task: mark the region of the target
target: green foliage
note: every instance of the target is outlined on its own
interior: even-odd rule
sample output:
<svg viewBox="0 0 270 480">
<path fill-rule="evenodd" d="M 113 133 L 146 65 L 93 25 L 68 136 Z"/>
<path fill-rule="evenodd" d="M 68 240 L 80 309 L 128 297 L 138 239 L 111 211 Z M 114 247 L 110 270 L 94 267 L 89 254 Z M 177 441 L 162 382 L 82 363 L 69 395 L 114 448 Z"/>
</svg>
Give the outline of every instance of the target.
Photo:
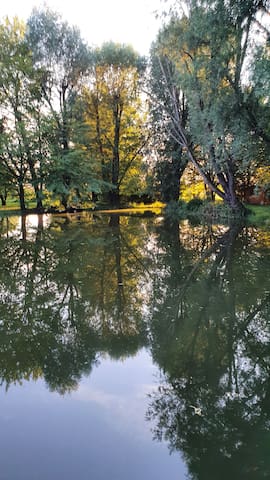
<svg viewBox="0 0 270 480">
<path fill-rule="evenodd" d="M 144 127 L 145 117 L 140 96 L 140 85 L 144 71 L 144 59 L 137 54 L 131 47 L 110 42 L 95 50 L 94 55 L 95 61 L 88 73 L 87 85 L 83 87 L 81 93 L 77 98 L 77 111 L 78 119 L 82 126 L 82 134 L 81 143 L 85 145 L 90 157 L 99 161 L 96 165 L 96 170 L 104 182 L 111 185 L 110 197 L 115 196 L 116 202 L 119 194 L 138 193 L 138 187 L 142 182 L 141 169 L 142 153 L 146 140 L 146 132 Z"/>
<path fill-rule="evenodd" d="M 5 189 L 7 181 L 15 183 L 20 194 L 21 208 L 25 209 L 24 189 L 28 181 L 34 188 L 38 207 L 42 208 L 44 184 L 67 207 L 70 202 L 82 202 L 94 193 L 105 191 L 135 191 L 142 182 L 139 171 L 145 137 L 142 126 L 144 121 L 139 96 L 139 84 L 146 67 L 145 60 L 128 46 L 109 43 L 95 50 L 95 56 L 82 39 L 78 29 L 70 26 L 56 13 L 46 8 L 34 8 L 26 27 L 16 19 L 13 23 L 7 20 L 1 25 L 0 34 L 3 49 L 0 55 L 1 66 L 0 79 L 0 97 L 2 108 L 0 139 L 1 155 L 2 185 Z M 96 132 L 98 127 L 91 115 L 96 115 L 96 108 L 100 109 L 100 135 Z M 89 82 L 89 94 L 82 94 L 83 80 Z M 94 110 L 87 116 L 87 112 L 92 106 Z"/>
<path fill-rule="evenodd" d="M 269 166 L 270 139 L 269 106 L 269 29 L 265 17 L 268 3 L 251 0 L 237 2 L 188 0 L 183 10 L 177 1 L 152 46 L 148 70 L 145 58 L 137 54 L 131 46 L 109 42 L 93 50 L 84 42 L 78 29 L 69 25 L 61 16 L 46 7 L 34 9 L 26 25 L 16 18 L 12 21 L 5 19 L 0 24 L 1 53 L 0 92 L 1 113 L 0 124 L 0 193 L 16 188 L 20 197 L 21 209 L 25 209 L 24 190 L 28 183 L 34 188 L 37 207 L 42 209 L 44 184 L 66 204 L 95 193 L 109 192 L 110 198 L 156 190 L 163 201 L 178 201 L 181 181 L 188 161 L 192 162 L 203 182 L 196 191 L 201 190 L 203 184 L 235 211 L 242 209 L 238 196 L 259 172 L 258 168 Z M 146 128 L 146 102 L 142 93 L 147 72 L 149 122 Z M 267 183 L 258 176 L 258 185 L 268 191 Z M 144 162 L 146 155 L 149 167 L 147 172 Z M 254 36 L 255 27 L 262 34 Z"/>
<path fill-rule="evenodd" d="M 217 222 L 225 224 L 229 224 L 233 221 L 243 220 L 248 214 L 248 210 L 243 206 L 241 210 L 237 211 L 232 210 L 229 205 L 223 202 L 213 202 L 195 197 L 187 202 L 181 200 L 177 202 L 169 202 L 164 209 L 165 218 L 171 223 L 178 221 L 181 219 L 187 219 L 192 222 L 199 223 L 215 223 Z"/>
<path fill-rule="evenodd" d="M 183 153 L 182 148 L 177 141 L 177 128 L 176 123 L 181 121 L 185 125 L 187 118 L 187 107 L 183 93 L 179 87 L 177 79 L 177 72 L 174 64 L 162 51 L 162 31 L 151 49 L 150 64 L 150 68 L 148 80 L 150 125 L 152 137 L 150 144 L 151 152 L 154 157 L 154 168 L 157 186 L 156 188 L 160 194 L 162 200 L 166 202 L 177 201 L 179 197 L 180 185 L 180 181 L 187 164 L 187 158 Z"/>
<path fill-rule="evenodd" d="M 124 44 L 119 44 L 111 41 L 106 43 L 105 43 L 99 48 L 94 51 L 94 64 L 106 67 L 109 65 L 122 69 L 135 68 L 139 73 L 144 73 L 147 65 L 145 57 L 139 56 L 132 46 Z"/>
<path fill-rule="evenodd" d="M 187 211 L 191 212 L 198 211 L 198 209 L 200 209 L 204 203 L 202 199 L 198 198 L 193 198 L 188 202 L 186 206 L 187 210 Z"/>
<path fill-rule="evenodd" d="M 186 97 L 188 108 L 188 123 L 186 127 L 182 119 L 175 114 L 177 103 L 174 98 L 175 111 L 169 117 L 175 124 L 174 134 L 178 133 L 177 141 L 188 153 L 191 160 L 207 185 L 233 209 L 239 209 L 239 204 L 236 193 L 237 178 L 257 159 L 261 161 L 269 156 L 269 137 L 260 117 L 264 117 L 266 111 L 260 90 L 255 94 L 255 81 L 252 85 L 246 70 L 248 61 L 255 58 L 254 53 L 259 44 L 253 36 L 254 18 L 263 8 L 262 4 L 252 1 L 246 2 L 237 2 L 237 7 L 230 2 L 218 1 L 203 2 L 194 0 L 186 3 L 187 10 L 176 9 L 167 24 L 158 35 L 160 57 L 167 58 L 174 65 L 176 84 Z M 171 91 L 170 76 L 165 72 L 166 82 L 164 86 L 168 96 Z M 256 95 L 261 98 L 256 100 Z"/>
<path fill-rule="evenodd" d="M 71 205 L 81 205 L 86 201 L 92 200 L 92 193 L 101 193 L 101 188 L 105 186 L 95 175 L 91 169 L 91 165 L 85 151 L 74 149 L 70 149 L 68 153 L 54 157 L 48 172 L 48 176 L 46 184 L 49 191 L 52 192 L 54 198 L 59 198 L 64 207 L 66 208 Z"/>
<path fill-rule="evenodd" d="M 24 210 L 24 187 L 27 182 L 31 183 L 34 189 L 38 208 L 42 207 L 42 185 L 44 181 L 48 145 L 43 129 L 42 98 L 40 84 L 40 72 L 34 69 L 31 52 L 25 40 L 25 25 L 16 18 L 12 22 L 7 19 L 0 24 L 0 36 L 2 47 L 0 55 L 1 68 L 0 75 L 0 95 L 1 109 L 0 154 L 1 168 L 6 178 L 15 185 L 20 195 L 21 207 Z"/>
<path fill-rule="evenodd" d="M 241 220 L 247 216 L 248 212 L 244 206 L 238 211 L 234 211 L 228 204 L 221 202 L 213 203 L 215 202 L 211 202 L 205 201 L 202 205 L 198 212 L 199 214 L 205 221 L 216 222 L 218 221 L 222 223 L 230 223 L 235 220 Z"/>
<path fill-rule="evenodd" d="M 164 211 L 165 218 L 170 222 L 172 223 L 178 221 L 179 221 L 179 219 L 185 218 L 187 217 L 186 206 L 185 202 L 181 201 L 175 202 L 177 201 L 171 201 L 165 206 Z"/>
<path fill-rule="evenodd" d="M 91 55 L 88 47 L 82 39 L 78 28 L 70 26 L 67 22 L 63 21 L 59 14 L 47 8 L 34 8 L 30 17 L 27 22 L 26 40 L 32 52 L 34 61 L 38 65 L 43 67 L 44 71 L 44 80 L 49 84 L 44 86 L 48 87 L 48 95 L 50 87 L 60 86 L 63 81 L 67 87 L 73 88 L 76 84 L 82 73 L 86 71 L 91 60 Z"/>
</svg>

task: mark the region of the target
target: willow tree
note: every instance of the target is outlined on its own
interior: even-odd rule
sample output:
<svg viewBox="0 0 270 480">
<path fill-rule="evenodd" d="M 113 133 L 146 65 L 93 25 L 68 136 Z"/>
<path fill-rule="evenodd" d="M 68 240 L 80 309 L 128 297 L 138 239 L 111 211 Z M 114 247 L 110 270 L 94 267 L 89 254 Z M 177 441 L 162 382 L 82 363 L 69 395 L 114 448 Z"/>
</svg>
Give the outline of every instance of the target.
<svg viewBox="0 0 270 480">
<path fill-rule="evenodd" d="M 85 142 L 90 155 L 99 160 L 99 169 L 102 179 L 109 187 L 109 200 L 113 203 L 118 203 L 120 194 L 127 190 L 132 191 L 131 183 L 138 182 L 139 165 L 142 159 L 142 151 L 146 141 L 144 126 L 144 115 L 140 93 L 140 84 L 145 68 L 145 61 L 129 46 L 112 43 L 105 43 L 101 48 L 96 49 L 94 57 L 94 64 L 89 72 L 87 87 L 82 89 L 81 102 L 81 108 L 85 129 Z"/>
<path fill-rule="evenodd" d="M 178 76 L 178 84 L 186 96 L 189 108 L 189 120 L 187 128 L 174 112 L 170 117 L 174 128 L 172 135 L 175 140 L 186 152 L 190 161 L 200 174 L 208 187 L 226 203 L 235 212 L 241 211 L 242 207 L 237 195 L 237 181 L 239 176 L 258 153 L 265 138 L 264 132 L 257 127 L 257 118 L 253 119 L 252 110 L 253 106 L 250 94 L 250 85 L 247 73 L 248 62 L 254 54 L 256 39 L 254 31 L 258 16 L 267 6 L 267 2 L 260 2 L 252 0 L 235 2 L 188 0 L 185 4 L 185 13 L 176 11 L 162 33 L 163 53 L 175 66 Z M 164 70 L 163 75 L 169 89 L 171 79 Z"/>
</svg>

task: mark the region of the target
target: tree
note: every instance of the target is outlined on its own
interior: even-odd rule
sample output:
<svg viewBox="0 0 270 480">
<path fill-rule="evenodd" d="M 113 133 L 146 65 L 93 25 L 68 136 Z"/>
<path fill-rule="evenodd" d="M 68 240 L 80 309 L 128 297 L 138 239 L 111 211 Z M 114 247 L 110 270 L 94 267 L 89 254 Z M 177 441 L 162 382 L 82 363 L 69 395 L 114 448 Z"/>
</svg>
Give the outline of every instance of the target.
<svg viewBox="0 0 270 480">
<path fill-rule="evenodd" d="M 233 211 L 240 212 L 242 208 L 236 193 L 238 175 L 246 169 L 266 139 L 264 132 L 257 127 L 257 119 L 252 119 L 246 67 L 248 58 L 252 57 L 251 41 L 255 41 L 252 30 L 258 13 L 267 2 L 243 1 L 234 2 L 214 1 L 205 2 L 198 0 L 186 1 L 186 14 L 175 12 L 172 16 L 170 22 L 163 30 L 163 51 L 174 64 L 177 71 L 179 86 L 185 94 L 189 109 L 189 121 L 187 129 L 174 112 L 170 118 L 174 126 L 174 138 L 183 149 L 210 189 L 227 203 Z M 163 72 L 164 79 L 169 86 L 170 84 L 167 72 Z"/>
<path fill-rule="evenodd" d="M 14 182 L 14 179 L 10 173 L 1 162 L 1 159 L 0 161 L 0 198 L 2 206 L 6 206 L 6 204 L 7 198 L 10 193 L 16 194 L 16 186 Z"/>
<path fill-rule="evenodd" d="M 145 61 L 131 47 L 112 43 L 107 43 L 95 51 L 95 61 L 89 73 L 88 84 L 82 91 L 81 102 L 81 109 L 85 126 L 85 139 L 86 145 L 92 157 L 99 159 L 100 165 L 99 169 L 103 182 L 110 183 L 109 192 L 109 198 L 111 202 L 118 203 L 120 193 L 129 188 L 130 180 L 129 173 L 135 174 L 141 161 L 142 151 L 145 144 L 144 117 L 140 95 L 140 81 L 145 68 Z"/>
<path fill-rule="evenodd" d="M 72 163 L 72 169 L 79 177 L 80 162 L 76 163 L 76 155 L 73 155 L 75 147 L 72 143 L 74 98 L 83 75 L 87 70 L 91 61 L 91 52 L 82 39 L 78 29 L 70 26 L 61 19 L 60 15 L 48 9 L 40 9 L 35 8 L 27 22 L 27 32 L 26 36 L 27 42 L 33 54 L 33 58 L 36 68 L 42 71 L 41 86 L 43 96 L 49 113 L 51 117 L 55 133 L 55 143 L 53 147 L 52 160 L 57 159 L 52 168 L 55 174 L 58 165 L 58 192 L 61 196 L 61 201 L 65 208 L 69 205 L 69 190 L 73 189 L 74 183 L 71 177 L 69 164 Z M 79 152 L 78 158 L 82 158 Z"/>
<path fill-rule="evenodd" d="M 269 114 L 270 102 L 268 93 L 269 91 L 269 76 L 270 60 L 269 31 L 267 36 L 263 36 L 264 41 L 262 45 L 259 45 L 255 52 L 255 54 L 250 64 L 250 73 L 249 71 L 250 86 L 247 97 L 246 108 L 248 117 L 250 122 L 253 127 L 255 133 L 262 138 L 264 142 L 263 144 L 264 148 L 262 151 L 262 158 L 264 158 L 264 163 L 269 164 L 269 159 L 268 150 L 270 142 L 270 129 Z"/>
<path fill-rule="evenodd" d="M 52 194 L 53 198 L 60 200 L 65 209 L 82 204 L 93 198 L 93 194 L 101 193 L 103 185 L 103 183 L 95 172 L 94 167 L 97 162 L 93 159 L 89 158 L 88 152 L 82 146 L 75 144 L 64 156 L 60 154 L 54 154 L 48 168 L 48 173 L 46 183 L 48 189 Z"/>
<path fill-rule="evenodd" d="M 0 55 L 1 66 L 0 77 L 0 93 L 1 111 L 0 150 L 1 167 L 6 179 L 15 183 L 18 190 L 20 200 L 21 210 L 25 210 L 24 187 L 26 182 L 31 183 L 34 189 L 37 204 L 37 208 L 42 208 L 42 193 L 44 178 L 43 164 L 46 158 L 45 147 L 45 137 L 42 130 L 42 103 L 39 72 L 34 70 L 30 51 L 28 46 L 25 42 L 25 25 L 16 18 L 12 21 L 6 18 L 0 26 L 0 35 L 2 48 Z"/>
<path fill-rule="evenodd" d="M 160 36 L 152 46 L 150 59 L 149 88 L 149 96 L 150 118 L 151 130 L 153 135 L 151 146 L 156 155 L 155 170 L 160 187 L 161 198 L 166 202 L 179 200 L 180 184 L 180 180 L 187 164 L 187 158 L 183 153 L 183 148 L 175 138 L 173 116 L 177 117 L 180 124 L 185 128 L 187 119 L 187 107 L 184 95 L 178 85 L 175 65 L 167 56 L 162 54 L 162 31 Z"/>
</svg>

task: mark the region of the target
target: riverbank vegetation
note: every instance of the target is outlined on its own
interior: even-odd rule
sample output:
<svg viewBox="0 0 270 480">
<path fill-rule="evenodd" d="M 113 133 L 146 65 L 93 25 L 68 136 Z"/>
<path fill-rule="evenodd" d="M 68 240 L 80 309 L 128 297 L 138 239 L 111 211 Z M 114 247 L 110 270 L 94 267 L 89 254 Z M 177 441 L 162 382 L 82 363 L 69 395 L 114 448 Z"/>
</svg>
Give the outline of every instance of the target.
<svg viewBox="0 0 270 480">
<path fill-rule="evenodd" d="M 262 0 L 212 1 L 189 0 L 177 2 L 164 18 L 164 23 L 152 45 L 149 58 L 142 57 L 129 46 L 111 42 L 94 48 L 85 43 L 78 29 L 65 22 L 60 15 L 46 8 L 34 9 L 26 24 L 18 19 L 3 19 L 0 25 L 1 50 L 0 55 L 0 198 L 3 208 L 17 197 L 21 212 L 33 207 L 38 211 L 128 206 L 138 202 L 160 201 L 168 204 L 167 211 L 176 211 L 175 202 L 187 213 L 197 211 L 213 217 L 218 212 L 233 217 L 246 215 L 245 203 L 268 204 L 270 195 L 270 123 L 269 106 L 270 60 L 268 15 L 270 1 Z"/>
</svg>

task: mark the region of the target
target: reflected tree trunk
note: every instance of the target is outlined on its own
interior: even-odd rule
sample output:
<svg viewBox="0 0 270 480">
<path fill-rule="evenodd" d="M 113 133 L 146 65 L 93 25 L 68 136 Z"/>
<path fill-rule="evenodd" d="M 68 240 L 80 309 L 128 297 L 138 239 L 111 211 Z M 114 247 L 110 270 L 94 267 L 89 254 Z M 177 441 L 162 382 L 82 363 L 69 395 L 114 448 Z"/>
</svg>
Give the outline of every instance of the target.
<svg viewBox="0 0 270 480">
<path fill-rule="evenodd" d="M 123 313 L 125 301 L 124 291 L 123 276 L 122 272 L 121 255 L 121 242 L 120 219 L 120 215 L 111 215 L 109 225 L 113 227 L 114 247 L 115 265 L 116 279 L 117 279 L 116 302 L 119 321 Z"/>
<path fill-rule="evenodd" d="M 23 215 L 21 217 L 21 230 L 22 240 L 25 241 L 27 240 L 27 236 L 26 221 L 26 217 L 27 216 Z"/>
</svg>

